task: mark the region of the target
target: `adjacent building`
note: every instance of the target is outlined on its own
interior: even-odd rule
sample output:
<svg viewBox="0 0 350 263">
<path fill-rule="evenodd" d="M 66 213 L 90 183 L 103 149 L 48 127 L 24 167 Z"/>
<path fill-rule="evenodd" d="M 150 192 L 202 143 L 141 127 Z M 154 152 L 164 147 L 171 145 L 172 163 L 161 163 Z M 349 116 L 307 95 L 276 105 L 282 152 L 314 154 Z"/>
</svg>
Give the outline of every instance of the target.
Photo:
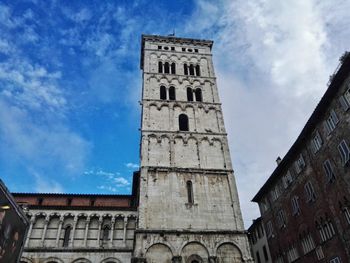
<svg viewBox="0 0 350 263">
<path fill-rule="evenodd" d="M 273 262 L 328 262 L 333 263 L 350 262 L 350 128 L 350 56 L 347 52 L 341 59 L 341 64 L 331 78 L 328 88 L 295 142 L 282 160 L 278 160 L 278 166 L 253 199 L 259 206 Z"/>
<path fill-rule="evenodd" d="M 244 229 L 223 117 L 212 59 L 212 41 L 165 36 L 143 35 L 142 40 L 141 61 L 140 66 L 143 74 L 142 97 L 140 171 L 135 172 L 133 194 L 129 196 L 87 195 L 15 194 L 17 201 L 27 207 L 27 213 L 31 220 L 31 225 L 22 262 L 33 263 L 55 263 L 72 262 L 77 263 L 96 262 L 199 263 L 253 262 L 251 255 L 247 234 Z"/>
<path fill-rule="evenodd" d="M 250 240 L 252 254 L 254 259 L 256 263 L 272 263 L 272 261 L 269 249 L 266 235 L 266 231 L 265 231 L 263 222 L 262 221 L 260 216 L 259 218 L 255 219 L 250 227 L 249 226 L 248 232 L 249 242 Z"/>
</svg>

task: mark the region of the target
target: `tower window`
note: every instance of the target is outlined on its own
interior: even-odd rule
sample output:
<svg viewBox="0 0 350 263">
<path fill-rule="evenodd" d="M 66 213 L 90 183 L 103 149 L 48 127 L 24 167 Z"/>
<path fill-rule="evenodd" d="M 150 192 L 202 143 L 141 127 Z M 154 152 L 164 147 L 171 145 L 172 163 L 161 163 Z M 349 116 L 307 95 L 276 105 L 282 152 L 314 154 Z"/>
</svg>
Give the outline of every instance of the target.
<svg viewBox="0 0 350 263">
<path fill-rule="evenodd" d="M 175 87 L 171 86 L 169 89 L 169 100 L 176 100 Z"/>
<path fill-rule="evenodd" d="M 183 114 L 180 114 L 179 117 L 179 130 L 182 131 L 187 131 L 189 130 L 188 119 L 187 115 Z"/>
<path fill-rule="evenodd" d="M 162 48 L 162 46 L 158 46 L 158 50 L 161 50 Z"/>
<path fill-rule="evenodd" d="M 187 64 L 184 64 L 184 75 L 188 75 L 188 68 Z"/>
<path fill-rule="evenodd" d="M 193 186 L 191 181 L 187 181 L 186 184 L 187 192 L 188 202 L 189 204 L 193 204 L 194 203 L 193 190 Z"/>
<path fill-rule="evenodd" d="M 182 48 L 182 51 L 186 51 L 186 49 L 184 48 Z"/>
<path fill-rule="evenodd" d="M 171 64 L 171 74 L 176 74 L 176 66 L 174 62 Z"/>
<path fill-rule="evenodd" d="M 171 47 L 171 50 L 174 51 L 175 49 L 175 47 Z"/>
<path fill-rule="evenodd" d="M 198 53 L 198 49 L 194 49 L 195 52 Z"/>
<path fill-rule="evenodd" d="M 158 73 L 163 73 L 163 64 L 160 60 L 158 63 Z"/>
<path fill-rule="evenodd" d="M 164 64 L 164 73 L 167 73 L 168 75 L 169 71 L 169 64 L 170 63 L 166 62 Z"/>
<path fill-rule="evenodd" d="M 107 225 L 106 225 L 103 227 L 102 240 L 104 242 L 108 241 L 109 237 L 110 227 Z"/>
<path fill-rule="evenodd" d="M 189 67 L 189 75 L 195 76 L 194 75 L 194 66 L 191 64 Z"/>
<path fill-rule="evenodd" d="M 166 100 L 167 96 L 166 95 L 166 87 L 164 86 L 160 86 L 160 99 L 162 100 Z"/>
<path fill-rule="evenodd" d="M 197 88 L 195 91 L 195 97 L 197 102 L 202 102 L 202 92 L 200 88 Z"/>
<path fill-rule="evenodd" d="M 63 243 L 63 247 L 68 247 L 69 243 L 70 235 L 72 227 L 69 224 L 65 229 Z"/>
<path fill-rule="evenodd" d="M 189 86 L 187 89 L 187 100 L 189 101 L 193 101 L 193 92 L 191 88 Z"/>
<path fill-rule="evenodd" d="M 200 76 L 200 66 L 198 65 L 197 64 L 195 68 L 196 72 L 196 76 Z"/>
</svg>

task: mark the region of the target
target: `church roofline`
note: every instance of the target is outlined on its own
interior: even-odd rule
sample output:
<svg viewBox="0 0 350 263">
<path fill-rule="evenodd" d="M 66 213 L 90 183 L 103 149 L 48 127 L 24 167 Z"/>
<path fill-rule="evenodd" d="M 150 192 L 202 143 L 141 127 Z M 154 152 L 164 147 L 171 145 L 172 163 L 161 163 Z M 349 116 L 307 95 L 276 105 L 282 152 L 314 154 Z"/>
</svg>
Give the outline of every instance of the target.
<svg viewBox="0 0 350 263">
<path fill-rule="evenodd" d="M 176 44 L 184 44 L 200 46 L 208 46 L 211 50 L 214 42 L 211 40 L 185 38 L 173 36 L 150 35 L 142 34 L 141 41 L 141 51 L 140 68 L 143 69 L 143 64 L 144 56 L 143 58 L 144 50 L 144 45 L 146 40 L 157 42 L 171 43 Z"/>
<path fill-rule="evenodd" d="M 309 140 L 318 122 L 321 121 L 329 106 L 349 74 L 350 62 L 350 52 L 345 52 L 345 54 L 341 57 L 340 61 L 341 61 L 335 72 L 331 77 L 328 88 L 321 99 L 303 128 L 296 140 L 288 151 L 285 156 L 278 165 L 270 176 L 251 201 L 254 202 L 258 202 L 271 188 L 291 164 L 295 160 L 297 155 Z"/>
</svg>

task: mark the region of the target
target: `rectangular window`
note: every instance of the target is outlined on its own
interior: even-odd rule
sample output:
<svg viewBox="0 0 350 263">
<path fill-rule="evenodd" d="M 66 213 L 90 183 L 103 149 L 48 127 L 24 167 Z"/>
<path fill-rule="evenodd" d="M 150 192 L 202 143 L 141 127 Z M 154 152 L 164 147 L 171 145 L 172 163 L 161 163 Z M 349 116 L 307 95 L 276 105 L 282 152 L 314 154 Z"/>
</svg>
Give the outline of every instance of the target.
<svg viewBox="0 0 350 263">
<path fill-rule="evenodd" d="M 261 263 L 260 255 L 258 251 L 256 253 L 257 263 Z"/>
<path fill-rule="evenodd" d="M 271 200 L 273 201 L 277 200 L 279 196 L 279 192 L 278 185 L 276 185 L 272 190 L 270 196 L 271 194 Z"/>
<path fill-rule="evenodd" d="M 315 248 L 315 244 L 313 239 L 311 235 L 312 234 L 308 234 L 308 235 L 301 239 L 301 242 L 304 254 L 306 254 L 311 251 Z"/>
<path fill-rule="evenodd" d="M 277 215 L 277 223 L 279 227 L 279 228 L 283 228 L 286 227 L 286 218 L 283 210 L 280 210 Z"/>
<path fill-rule="evenodd" d="M 295 246 L 294 244 L 287 252 L 287 256 L 288 262 L 293 262 L 299 258 L 299 255 L 296 247 Z"/>
<path fill-rule="evenodd" d="M 275 263 L 284 263 L 283 256 L 281 256 L 281 255 L 277 257 L 275 261 Z"/>
<path fill-rule="evenodd" d="M 332 259 L 328 262 L 333 263 L 341 263 L 341 261 L 339 257 L 336 257 Z"/>
<path fill-rule="evenodd" d="M 286 171 L 288 172 L 283 176 L 282 181 L 285 189 L 286 188 L 287 188 L 293 181 L 292 175 L 291 175 L 290 171 Z"/>
<path fill-rule="evenodd" d="M 348 207 L 344 207 L 343 210 L 344 215 L 346 220 L 349 225 L 350 225 L 350 212 Z"/>
<path fill-rule="evenodd" d="M 263 250 L 265 261 L 268 261 L 269 259 L 266 247 L 264 244 L 263 249 Z"/>
<path fill-rule="evenodd" d="M 271 237 L 273 233 L 273 229 L 272 222 L 270 221 L 268 221 L 266 225 L 266 234 L 269 239 Z"/>
<path fill-rule="evenodd" d="M 334 236 L 335 234 L 335 230 L 331 221 L 329 220 L 325 220 L 327 221 L 322 222 L 317 225 L 317 228 L 319 232 L 321 239 L 322 242 L 324 242 L 328 240 Z"/>
<path fill-rule="evenodd" d="M 321 246 L 320 246 L 316 248 L 316 251 L 317 259 L 320 260 L 324 258 L 324 254 Z"/>
<path fill-rule="evenodd" d="M 295 167 L 297 174 L 298 174 L 302 171 L 305 166 L 305 162 L 302 154 L 301 153 L 299 157 L 296 161 L 294 165 L 295 165 Z"/>
<path fill-rule="evenodd" d="M 175 47 L 171 47 L 171 50 L 174 51 L 175 49 Z"/>
<path fill-rule="evenodd" d="M 320 132 L 316 132 L 315 136 L 313 138 L 311 143 L 313 152 L 314 154 L 318 152 L 322 146 L 323 142 L 321 137 L 319 133 Z"/>
<path fill-rule="evenodd" d="M 349 148 L 345 140 L 342 140 L 340 144 L 338 145 L 338 149 L 341 156 L 342 162 L 344 165 L 349 161 L 350 153 Z"/>
<path fill-rule="evenodd" d="M 265 198 L 262 200 L 263 201 L 259 203 L 260 207 L 262 213 L 265 213 L 269 208 L 269 204 L 267 198 Z"/>
<path fill-rule="evenodd" d="M 316 196 L 312 185 L 311 182 L 307 182 L 304 187 L 305 192 L 306 196 L 306 201 L 308 202 L 312 202 L 316 200 Z"/>
<path fill-rule="evenodd" d="M 335 179 L 335 173 L 334 173 L 332 165 L 329 159 L 327 159 L 323 164 L 323 166 L 327 180 L 327 182 L 333 182 Z"/>
<path fill-rule="evenodd" d="M 298 202 L 299 198 L 296 196 L 294 196 L 291 200 L 292 206 L 292 210 L 293 216 L 295 215 L 299 215 L 300 213 L 299 200 Z"/>
<path fill-rule="evenodd" d="M 162 48 L 162 46 L 158 46 L 158 50 L 161 50 Z"/>
<path fill-rule="evenodd" d="M 344 111 L 347 111 L 349 109 L 350 105 L 350 89 L 347 89 L 343 95 L 339 98 L 340 102 L 341 105 Z M 349 88 L 349 83 L 348 86 Z"/>
<path fill-rule="evenodd" d="M 330 134 L 335 128 L 339 121 L 339 120 L 334 110 L 331 110 L 329 117 L 327 118 L 325 122 L 325 126 L 327 131 L 327 134 Z"/>
</svg>

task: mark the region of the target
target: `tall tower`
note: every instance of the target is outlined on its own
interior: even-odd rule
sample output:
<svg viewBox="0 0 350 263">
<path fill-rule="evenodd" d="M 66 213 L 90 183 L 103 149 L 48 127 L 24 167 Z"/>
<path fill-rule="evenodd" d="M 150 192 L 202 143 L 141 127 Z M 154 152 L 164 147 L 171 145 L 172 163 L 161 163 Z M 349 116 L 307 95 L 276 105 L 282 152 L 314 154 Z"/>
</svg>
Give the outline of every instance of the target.
<svg viewBox="0 0 350 263">
<path fill-rule="evenodd" d="M 253 262 L 250 253 L 246 234 L 243 225 L 227 140 L 211 54 L 213 41 L 149 35 L 142 35 L 141 66 L 143 73 L 142 108 L 141 159 L 139 217 L 138 228 L 135 235 L 134 262 L 162 263 L 169 262 L 195 263 L 204 262 Z"/>
</svg>

